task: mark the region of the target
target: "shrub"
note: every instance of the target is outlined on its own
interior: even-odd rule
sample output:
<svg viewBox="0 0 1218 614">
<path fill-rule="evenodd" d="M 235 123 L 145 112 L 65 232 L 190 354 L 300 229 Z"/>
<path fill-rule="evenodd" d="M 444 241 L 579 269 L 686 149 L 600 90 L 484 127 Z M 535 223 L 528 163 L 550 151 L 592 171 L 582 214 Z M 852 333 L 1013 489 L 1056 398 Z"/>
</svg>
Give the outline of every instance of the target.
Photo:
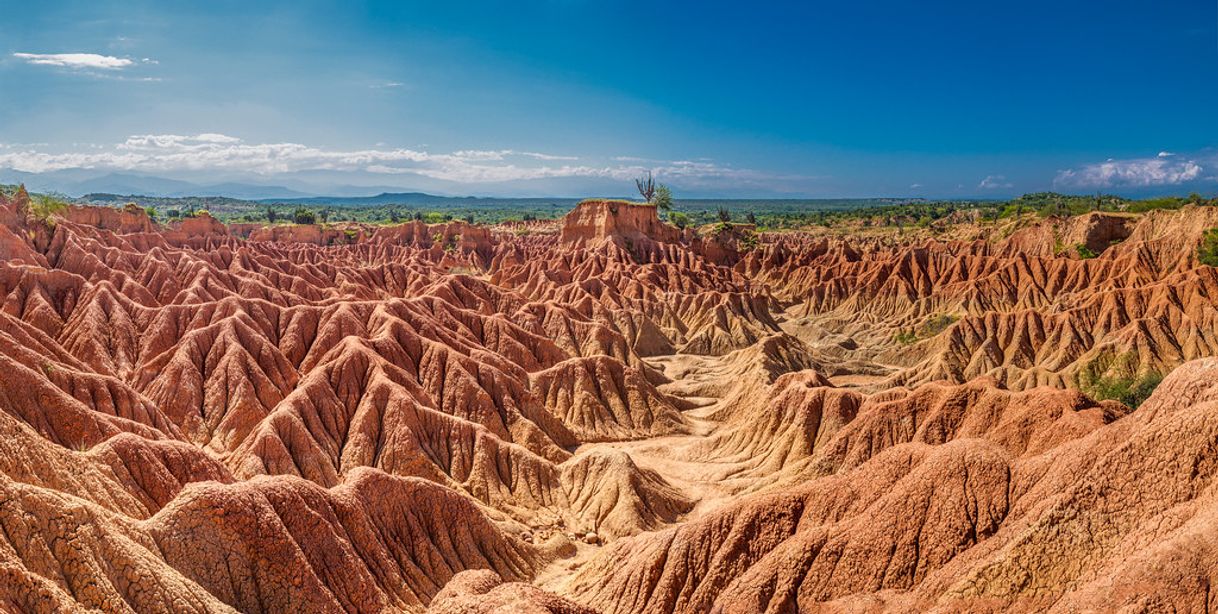
<svg viewBox="0 0 1218 614">
<path fill-rule="evenodd" d="M 894 340 L 901 345 L 911 345 L 919 339 L 913 330 L 900 330 L 894 336 Z"/>
<path fill-rule="evenodd" d="M 1074 248 L 1079 257 L 1083 259 L 1091 259 L 1095 258 L 1099 255 L 1088 248 L 1085 244 L 1079 243 Z"/>
<path fill-rule="evenodd" d="M 719 220 L 722 224 L 726 224 L 731 222 L 732 218 L 731 214 L 729 210 L 723 207 L 719 207 L 717 211 L 717 215 Z"/>
<path fill-rule="evenodd" d="M 1218 228 L 1212 228 L 1204 234 L 1201 245 L 1199 247 L 1197 253 L 1198 260 L 1203 264 L 1209 266 L 1218 267 Z"/>
<path fill-rule="evenodd" d="M 940 314 L 931 317 L 921 326 L 918 336 L 928 338 L 940 334 L 952 324 L 957 321 L 958 317 L 948 314 Z"/>
<path fill-rule="evenodd" d="M 30 213 L 35 219 L 53 225 L 52 216 L 64 213 L 67 209 L 68 205 L 65 201 L 51 196 L 41 195 L 36 195 L 31 198 L 29 208 Z"/>
<path fill-rule="evenodd" d="M 303 208 L 297 208 L 294 212 L 293 217 L 294 223 L 305 225 L 316 223 L 316 215 L 311 210 Z"/>
<path fill-rule="evenodd" d="M 660 211 L 666 212 L 671 211 L 673 204 L 673 198 L 670 189 L 665 185 L 661 184 L 656 189 L 653 197 L 651 201 L 657 208 Z"/>
<path fill-rule="evenodd" d="M 759 239 L 755 233 L 748 233 L 739 239 L 740 251 L 746 252 L 755 249 L 759 246 Z"/>
<path fill-rule="evenodd" d="M 669 221 L 679 229 L 683 229 L 687 227 L 689 223 L 689 218 L 686 214 L 679 212 L 672 212 L 669 216 Z"/>
<path fill-rule="evenodd" d="M 1116 400 L 1131 408 L 1136 408 L 1148 398 L 1163 379 L 1163 374 L 1152 372 L 1138 377 L 1131 376 L 1117 377 L 1102 377 L 1092 382 L 1087 388 L 1087 392 L 1094 398 L 1098 400 Z"/>
</svg>

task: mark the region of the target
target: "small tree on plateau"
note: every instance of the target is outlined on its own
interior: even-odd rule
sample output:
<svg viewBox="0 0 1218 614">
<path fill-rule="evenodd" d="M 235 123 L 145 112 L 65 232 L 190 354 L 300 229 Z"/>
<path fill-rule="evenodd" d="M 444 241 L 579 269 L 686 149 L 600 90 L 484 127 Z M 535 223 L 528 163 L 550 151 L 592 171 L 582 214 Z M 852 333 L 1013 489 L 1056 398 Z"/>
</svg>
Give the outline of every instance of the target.
<svg viewBox="0 0 1218 614">
<path fill-rule="evenodd" d="M 304 208 L 297 208 L 294 213 L 294 221 L 296 224 L 307 225 L 316 223 L 316 215 L 311 210 Z"/>
<path fill-rule="evenodd" d="M 645 202 L 652 203 L 656 193 L 656 184 L 651 172 L 649 170 L 646 176 L 635 179 L 637 189 Z"/>
<path fill-rule="evenodd" d="M 717 211 L 718 218 L 720 222 L 725 224 L 731 222 L 732 217 L 730 211 L 723 207 L 719 207 Z"/>
<path fill-rule="evenodd" d="M 652 201 L 651 201 L 660 211 L 667 212 L 671 211 L 673 206 L 673 198 L 670 190 L 667 185 L 660 184 L 656 189 Z"/>
</svg>

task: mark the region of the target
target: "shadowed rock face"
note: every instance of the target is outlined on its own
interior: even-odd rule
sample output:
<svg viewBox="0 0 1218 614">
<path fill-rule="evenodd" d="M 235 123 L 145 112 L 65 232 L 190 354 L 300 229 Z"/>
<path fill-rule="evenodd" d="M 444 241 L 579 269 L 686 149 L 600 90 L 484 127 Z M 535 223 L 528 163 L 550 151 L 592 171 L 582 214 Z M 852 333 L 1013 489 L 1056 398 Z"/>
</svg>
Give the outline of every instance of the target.
<svg viewBox="0 0 1218 614">
<path fill-rule="evenodd" d="M 666 226 L 651 207 L 605 201 L 582 202 L 558 227 L 535 224 L 528 235 L 467 225 L 228 227 L 205 215 L 162 229 L 141 212 L 72 207 L 50 224 L 29 218 L 16 201 L 0 203 L 0 609 L 19 611 L 330 612 L 783 612 L 813 610 L 1203 610 L 1216 607 L 1215 474 L 1218 469 L 1217 312 L 1218 272 L 1195 262 L 1196 241 L 1218 218 L 1209 208 L 1133 216 L 1092 215 L 1035 225 L 993 242 L 903 243 L 889 239 L 765 236 L 758 246 Z M 1087 377 L 1149 371 L 1172 372 L 1139 409 L 1091 399 L 1072 387 Z M 1101 254 L 1090 261 L 1055 247 L 1064 241 Z"/>
</svg>

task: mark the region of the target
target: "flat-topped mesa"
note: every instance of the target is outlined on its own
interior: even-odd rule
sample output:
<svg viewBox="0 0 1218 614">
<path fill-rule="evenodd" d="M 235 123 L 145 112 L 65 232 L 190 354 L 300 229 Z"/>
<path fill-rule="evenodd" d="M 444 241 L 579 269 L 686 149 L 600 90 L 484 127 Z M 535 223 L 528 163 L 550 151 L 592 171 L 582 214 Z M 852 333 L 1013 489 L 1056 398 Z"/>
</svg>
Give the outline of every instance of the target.
<svg viewBox="0 0 1218 614">
<path fill-rule="evenodd" d="M 1046 257 L 1056 256 L 1064 252 L 1078 256 L 1085 253 L 1100 254 L 1109 247 L 1128 238 L 1139 220 L 1134 214 L 1104 212 L 1092 212 L 1066 218 L 1052 218 L 1014 232 L 1005 242 L 1004 252 L 1008 255 L 1024 254 Z M 1086 248 L 1081 254 L 1079 248 Z"/>
<path fill-rule="evenodd" d="M 123 234 L 142 232 L 153 232 L 155 227 L 145 210 L 133 204 L 129 204 L 120 209 L 107 207 L 69 205 L 62 215 L 69 222 L 103 229 Z"/>
<path fill-rule="evenodd" d="M 561 229 L 561 242 L 567 244 L 613 237 L 628 239 L 644 238 L 659 242 L 671 243 L 681 241 L 682 231 L 659 220 L 657 209 L 654 205 L 632 203 L 627 201 L 600 199 L 590 199 L 582 202 L 564 217 Z"/>
<path fill-rule="evenodd" d="M 188 237 L 193 237 L 211 235 L 229 235 L 227 226 L 206 212 L 199 212 L 197 215 L 186 218 L 171 227 L 183 233 Z"/>
</svg>

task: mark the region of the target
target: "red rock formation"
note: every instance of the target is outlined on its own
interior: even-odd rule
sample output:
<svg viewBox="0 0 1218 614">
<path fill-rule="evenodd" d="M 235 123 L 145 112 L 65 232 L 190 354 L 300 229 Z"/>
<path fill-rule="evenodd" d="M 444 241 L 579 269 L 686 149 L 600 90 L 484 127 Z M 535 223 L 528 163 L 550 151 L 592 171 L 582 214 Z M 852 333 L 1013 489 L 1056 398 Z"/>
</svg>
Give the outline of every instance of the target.
<svg viewBox="0 0 1218 614">
<path fill-rule="evenodd" d="M 682 234 L 677 228 L 661 223 L 656 207 L 651 205 L 632 203 L 625 201 L 592 199 L 583 201 L 565 217 L 561 230 L 561 242 L 570 244 L 608 238 L 617 238 L 625 241 L 642 240 L 671 243 L 680 240 Z"/>
<path fill-rule="evenodd" d="M 652 207 L 607 201 L 582 202 L 560 225 L 520 234 L 459 223 L 337 228 L 225 226 L 207 215 L 159 228 L 138 211 L 76 208 L 45 224 L 6 200 L 0 208 L 0 609 L 23 611 L 424 611 L 654 612 L 842 610 L 1212 609 L 1218 547 L 1213 536 L 1218 430 L 1213 354 L 1218 346 L 1218 272 L 1195 261 L 1195 246 L 1218 216 L 1212 209 L 1054 219 L 988 242 L 836 238 L 797 233 L 768 236 L 754 249 L 663 224 Z M 1149 400 L 1136 410 L 1091 399 L 1070 387 L 1097 377 L 1174 370 Z M 1069 249 L 1078 243 L 1100 255 L 1090 260 Z"/>
</svg>

